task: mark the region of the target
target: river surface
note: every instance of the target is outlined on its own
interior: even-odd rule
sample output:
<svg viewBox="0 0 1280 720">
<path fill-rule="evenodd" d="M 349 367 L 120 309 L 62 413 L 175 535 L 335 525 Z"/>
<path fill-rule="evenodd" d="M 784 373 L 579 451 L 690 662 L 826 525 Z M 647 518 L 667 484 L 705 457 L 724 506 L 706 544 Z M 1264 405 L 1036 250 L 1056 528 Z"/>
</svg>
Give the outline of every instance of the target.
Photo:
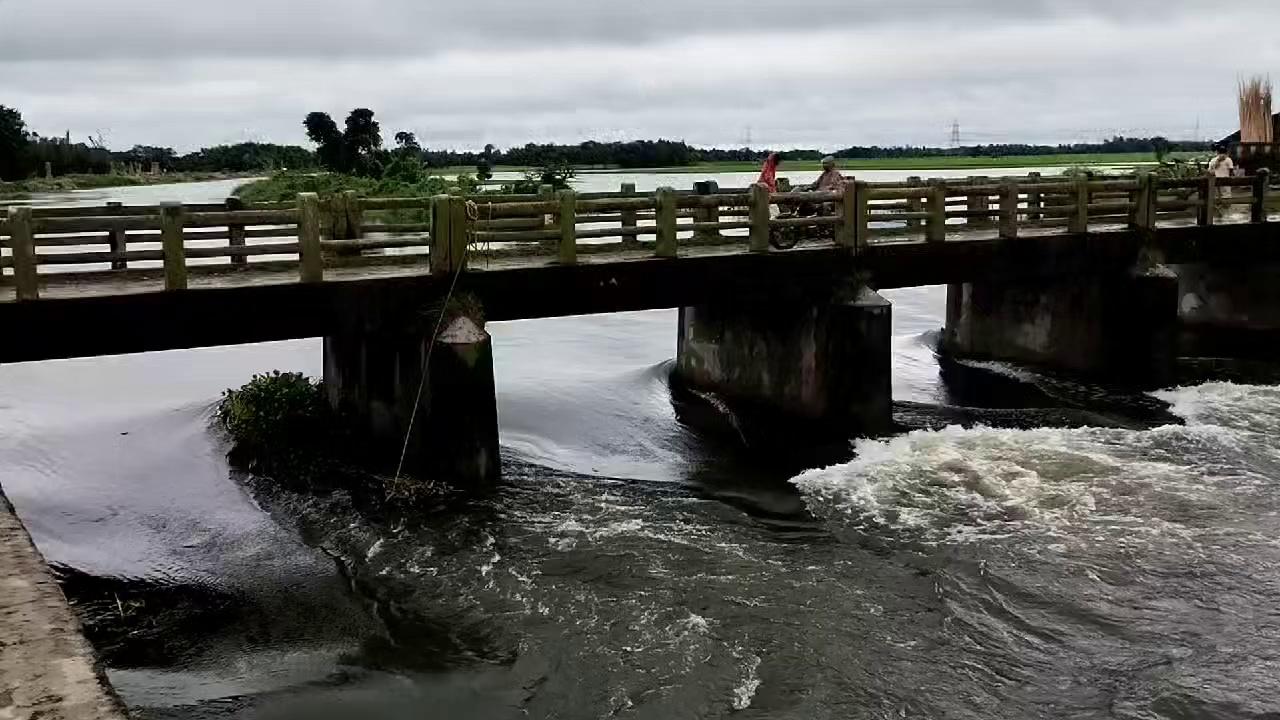
<svg viewBox="0 0 1280 720">
<path fill-rule="evenodd" d="M 1095 718 L 1274 718 L 1280 716 L 1280 391 L 1268 385 L 1194 380 L 1154 395 L 1100 387 L 1004 365 L 941 365 L 932 350 L 944 315 L 945 288 L 886 292 L 894 304 L 894 389 L 900 434 L 857 442 L 853 461 L 794 474 L 734 444 L 701 436 L 677 421 L 667 380 L 676 344 L 673 310 L 492 324 L 506 478 L 497 493 L 422 524 L 390 523 L 359 514 L 342 496 L 314 497 L 266 488 L 229 470 L 210 412 L 221 391 L 274 368 L 321 373 L 319 340 L 0 366 L 0 481 L 88 624 L 121 698 L 142 718 Z M 125 202 L 217 201 L 228 188 L 207 184 L 121 189 Z M 699 177 L 589 175 L 581 189 L 688 184 Z M 725 187 L 753 178 L 717 176 Z"/>
</svg>

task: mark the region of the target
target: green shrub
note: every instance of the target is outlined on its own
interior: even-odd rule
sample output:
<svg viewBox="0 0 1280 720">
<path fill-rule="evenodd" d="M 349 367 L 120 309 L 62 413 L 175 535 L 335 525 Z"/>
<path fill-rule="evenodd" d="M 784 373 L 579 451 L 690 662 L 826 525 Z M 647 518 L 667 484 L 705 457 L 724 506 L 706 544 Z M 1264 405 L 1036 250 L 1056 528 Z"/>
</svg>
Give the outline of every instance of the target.
<svg viewBox="0 0 1280 720">
<path fill-rule="evenodd" d="M 360 509 L 373 513 L 396 513 L 397 517 L 415 517 L 449 499 L 451 490 L 440 484 L 406 476 L 379 473 L 396 457 L 384 454 L 371 455 L 365 442 L 359 442 L 347 418 L 330 409 L 322 384 L 300 374 L 276 371 L 255 376 L 243 387 L 225 391 L 216 409 L 216 420 L 232 442 L 229 458 L 233 466 L 251 473 L 251 482 L 261 487 L 279 487 L 321 495 L 341 489 Z M 477 312 L 465 304 L 453 312 Z"/>
<path fill-rule="evenodd" d="M 338 440 L 339 424 L 330 408 L 321 385 L 300 374 L 275 371 L 264 375 L 254 375 L 250 382 L 238 389 L 226 390 L 217 408 L 217 419 L 233 441 L 233 460 L 254 472 L 277 476 L 281 480 L 312 484 L 322 481 L 333 467 L 333 443 Z"/>
</svg>

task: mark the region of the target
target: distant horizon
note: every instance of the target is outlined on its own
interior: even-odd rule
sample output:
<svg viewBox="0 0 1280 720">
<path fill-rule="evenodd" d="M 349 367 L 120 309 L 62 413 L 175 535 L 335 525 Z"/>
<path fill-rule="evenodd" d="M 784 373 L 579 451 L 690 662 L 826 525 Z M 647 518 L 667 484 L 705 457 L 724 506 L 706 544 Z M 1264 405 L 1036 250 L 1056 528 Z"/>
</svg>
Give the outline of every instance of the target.
<svg viewBox="0 0 1280 720">
<path fill-rule="evenodd" d="M 1057 148 L 1078 145 L 1099 145 L 1116 137 L 1140 140 L 1162 137 L 1174 144 L 1215 143 L 1237 129 L 1212 138 L 1197 139 L 1162 136 L 1115 135 L 1095 140 L 1062 141 L 1058 142 L 1011 141 L 964 144 L 959 145 L 898 143 L 887 144 L 853 143 L 826 147 L 765 145 L 758 143 L 747 145 L 719 144 L 699 144 L 675 137 L 638 137 L 625 140 L 603 140 L 593 137 L 565 142 L 515 142 L 511 144 L 483 143 L 478 146 L 436 146 L 419 139 L 425 149 L 436 152 L 455 153 L 482 153 L 485 144 L 492 144 L 500 151 L 524 147 L 529 144 L 577 146 L 586 143 L 594 142 L 602 144 L 636 142 L 682 142 L 694 149 L 730 151 L 747 149 L 756 152 L 813 152 L 832 153 L 856 147 L 876 147 L 884 149 L 914 149 L 934 151 L 959 151 L 989 147 L 1003 147 L 1020 146 Z M 252 143 L 299 147 L 314 151 L 314 144 L 303 136 L 300 140 L 286 142 L 258 139 L 251 139 L 186 146 L 159 145 L 147 142 L 135 143 L 125 146 L 106 142 L 106 149 L 112 152 L 125 152 L 138 145 L 173 149 L 179 156 L 215 147 Z M 45 139 L 63 139 L 68 131 L 46 133 L 37 128 L 27 119 L 28 130 Z M 384 147 L 393 147 L 394 130 L 389 132 L 384 122 L 381 129 Z M 72 144 L 89 144 L 91 136 L 77 137 L 73 132 L 70 137 Z"/>
</svg>

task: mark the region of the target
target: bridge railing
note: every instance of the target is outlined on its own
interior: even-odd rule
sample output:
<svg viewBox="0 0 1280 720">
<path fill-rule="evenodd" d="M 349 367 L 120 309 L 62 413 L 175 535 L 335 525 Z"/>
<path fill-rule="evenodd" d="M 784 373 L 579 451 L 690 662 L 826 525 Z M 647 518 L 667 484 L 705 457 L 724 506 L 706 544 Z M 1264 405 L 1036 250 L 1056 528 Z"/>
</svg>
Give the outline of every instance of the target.
<svg viewBox="0 0 1280 720">
<path fill-rule="evenodd" d="M 1156 228 L 1192 224 L 1204 225 L 1266 221 L 1270 197 L 1266 177 L 1162 179 L 1146 175 L 1125 177 L 1048 179 L 1030 182 L 1008 179 L 995 183 L 941 180 L 890 186 L 856 182 L 859 245 L 908 240 L 942 241 L 959 232 L 968 240 L 985 236 L 1016 237 L 1021 233 L 1040 234 L 1057 230 L 1080 232 L 1130 228 Z"/>
<path fill-rule="evenodd" d="M 387 264 L 423 264 L 434 274 L 514 260 L 573 264 L 607 252 L 626 257 L 674 258 L 681 255 L 740 250 L 766 254 L 781 232 L 807 237 L 809 243 L 837 244 L 855 251 L 881 243 L 955 241 L 1034 234 L 1266 221 L 1269 198 L 1266 177 L 1159 179 L 1152 175 L 1042 178 L 1033 174 L 1017 178 L 919 179 L 884 184 L 849 180 L 839 192 L 768 191 L 762 186 L 722 189 L 713 182 L 697 183 L 692 191 L 664 188 L 642 194 L 626 183 L 619 191 L 363 199 L 346 192 L 321 201 L 315 194 L 300 194 L 295 201 L 248 204 L 231 197 L 226 203 L 72 208 L 11 208 L 0 222 L 0 281 L 14 285 L 17 299 L 36 299 L 41 283 L 124 278 L 178 291 L 204 275 L 254 270 L 294 273 L 301 282 L 323 281 L 326 271 Z M 801 206 L 825 208 L 825 213 L 805 215 L 791 211 Z"/>
</svg>

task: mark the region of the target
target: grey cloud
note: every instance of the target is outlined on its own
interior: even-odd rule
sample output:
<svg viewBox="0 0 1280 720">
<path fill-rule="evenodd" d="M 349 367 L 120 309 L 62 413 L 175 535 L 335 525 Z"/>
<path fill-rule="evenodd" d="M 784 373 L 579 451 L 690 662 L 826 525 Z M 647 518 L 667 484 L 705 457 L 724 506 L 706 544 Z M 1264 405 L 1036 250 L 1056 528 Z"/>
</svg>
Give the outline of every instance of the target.
<svg viewBox="0 0 1280 720">
<path fill-rule="evenodd" d="M 980 3 L 937 0 L 792 0 L 784 4 L 730 0 L 650 0 L 642 3 L 607 0 L 476 0 L 464 3 L 411 0 L 312 0 L 304 4 L 265 0 L 226 0 L 216 3 L 187 0 L 116 0 L 106 5 L 99 0 L 0 0 L 0 60 L 40 59 L 300 57 L 311 58 L 398 56 L 422 57 L 450 50 L 499 51 L 504 48 L 553 48 L 568 45 L 598 46 L 659 43 L 715 34 L 796 33 L 844 29 L 870 29 L 901 34 L 905 45 L 917 27 L 947 26 L 959 33 L 981 32 L 988 27 L 1026 22 L 1054 22 L 1065 18 L 1094 17 L 1112 23 L 1141 23 L 1144 30 L 1201 8 L 1195 0 L 1140 0 L 1127 2 L 1039 0 L 990 0 Z"/>
<path fill-rule="evenodd" d="M 69 53 L 57 42 L 36 55 L 23 55 L 12 40 L 43 21 L 74 37 L 83 20 L 53 22 L 31 8 L 64 16 L 80 5 L 63 0 L 30 3 L 0 2 L 0 103 L 21 107 L 32 126 L 46 133 L 106 131 L 111 144 L 158 143 L 183 148 L 249 139 L 302 143 L 301 117 L 314 108 L 339 114 L 354 106 L 374 107 L 387 130 L 412 129 L 433 147 L 666 136 L 701 144 L 738 145 L 749 127 L 757 145 L 840 147 L 852 144 L 945 143 L 953 118 L 973 142 L 1092 140 L 1112 133 L 1188 135 L 1199 118 L 1207 135 L 1229 130 L 1234 120 L 1232 86 L 1239 73 L 1280 67 L 1280 49 L 1273 43 L 1209 42 L 1224 27 L 1275 25 L 1280 9 L 1267 4 L 1208 10 L 1189 2 L 1162 2 L 1157 16 L 1147 3 L 922 3 L 842 3 L 796 0 L 797 15 L 776 5 L 740 7 L 713 0 L 682 10 L 671 0 L 612 10 L 607 4 L 546 0 L 537 7 L 482 0 L 443 16 L 399 1 L 326 10 L 323 1 L 290 10 L 266 0 L 254 16 L 242 0 L 228 0 L 216 9 L 213 26 L 146 0 L 122 0 L 109 10 L 85 8 L 83 22 L 105 38 L 136 19 L 135 35 L 145 38 L 157 17 L 173 26 L 164 43 L 142 44 L 128 54 L 104 41 L 85 43 Z M 667 25 L 682 27 L 680 39 L 655 43 Z M 701 19 L 718 8 L 729 18 L 719 25 Z M 365 53 L 334 53 L 337 36 L 345 49 L 372 48 Z M 220 36 L 198 44 L 186 32 Z M 1141 31 L 1156 16 L 1159 31 Z"/>
</svg>

